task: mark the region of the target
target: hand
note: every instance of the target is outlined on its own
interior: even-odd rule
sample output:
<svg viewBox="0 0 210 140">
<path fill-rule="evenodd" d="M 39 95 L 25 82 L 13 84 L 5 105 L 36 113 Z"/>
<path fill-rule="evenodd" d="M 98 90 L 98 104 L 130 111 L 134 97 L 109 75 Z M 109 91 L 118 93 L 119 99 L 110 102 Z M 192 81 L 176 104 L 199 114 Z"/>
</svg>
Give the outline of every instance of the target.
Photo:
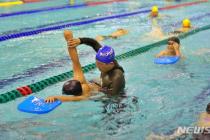
<svg viewBox="0 0 210 140">
<path fill-rule="evenodd" d="M 111 89 L 107 87 L 102 87 L 104 88 L 100 87 L 99 90 L 100 92 L 104 92 L 105 93 L 113 90 L 111 87 Z"/>
<path fill-rule="evenodd" d="M 68 47 L 71 48 L 77 47 L 81 42 L 80 39 L 70 39 L 72 40 L 68 40 L 67 43 Z"/>
<path fill-rule="evenodd" d="M 175 42 L 174 41 L 173 46 L 174 48 L 178 48 L 179 46 L 179 44 Z"/>
<path fill-rule="evenodd" d="M 99 34 L 96 38 L 97 41 L 103 41 L 104 39 L 104 37 L 100 35 Z"/>
<path fill-rule="evenodd" d="M 158 54 L 154 57 L 159 58 L 161 56 Z"/>
<path fill-rule="evenodd" d="M 166 52 L 165 54 L 165 50 L 161 51 L 158 55 L 157 53 L 156 58 L 158 58 L 164 56 L 165 56 Z"/>
<path fill-rule="evenodd" d="M 49 96 L 51 97 L 47 97 L 47 100 L 46 98 L 45 102 L 50 103 L 56 102 L 54 101 L 57 100 L 54 96 Z"/>
</svg>

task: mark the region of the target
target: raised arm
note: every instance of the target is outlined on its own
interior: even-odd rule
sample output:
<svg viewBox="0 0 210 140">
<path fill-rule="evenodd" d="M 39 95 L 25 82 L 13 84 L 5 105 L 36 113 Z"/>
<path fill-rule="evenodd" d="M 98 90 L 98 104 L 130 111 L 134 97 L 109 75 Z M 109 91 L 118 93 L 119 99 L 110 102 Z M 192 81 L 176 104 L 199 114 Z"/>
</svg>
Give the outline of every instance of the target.
<svg viewBox="0 0 210 140">
<path fill-rule="evenodd" d="M 98 50 L 102 47 L 95 39 L 89 38 L 80 38 L 76 39 L 73 39 L 69 41 L 68 40 L 68 45 L 72 47 L 76 47 L 81 44 L 84 44 L 90 46 L 97 52 L 98 52 Z"/>
<path fill-rule="evenodd" d="M 79 38 L 80 40 L 80 44 L 84 44 L 90 46 L 97 52 L 98 52 L 98 50 L 102 47 L 95 39 L 89 38 Z"/>
<path fill-rule="evenodd" d="M 78 55 L 75 46 L 69 45 L 72 44 L 68 42 L 71 42 L 73 39 L 74 41 L 73 36 L 71 31 L 66 30 L 65 32 L 64 30 L 64 34 L 65 40 L 66 40 L 68 45 L 68 49 L 69 55 L 72 61 L 73 69 L 73 75 L 74 73 L 73 79 L 76 80 L 80 81 L 80 82 L 82 86 L 82 95 L 80 96 L 66 96 L 62 95 L 58 96 L 51 96 L 49 97 L 44 101 L 50 103 L 55 101 L 56 100 L 61 100 L 63 102 L 71 101 L 75 101 L 86 100 L 90 95 L 90 89 L 87 82 L 86 81 L 84 74 L 82 70 L 81 65 L 79 61 Z"/>
<path fill-rule="evenodd" d="M 68 49 L 69 55 L 72 61 L 73 67 L 73 79 L 76 80 L 80 81 L 82 83 L 80 84 L 84 84 L 87 83 L 83 72 L 81 66 L 78 56 L 78 55 L 77 51 L 75 47 L 68 46 Z M 66 31 L 65 29 L 64 34 L 65 39 L 67 42 L 72 40 L 73 38 L 72 32 L 67 30 Z"/>
<path fill-rule="evenodd" d="M 181 57 L 181 54 L 179 44 L 175 43 L 174 46 L 175 51 L 176 55 L 176 56 Z"/>
</svg>

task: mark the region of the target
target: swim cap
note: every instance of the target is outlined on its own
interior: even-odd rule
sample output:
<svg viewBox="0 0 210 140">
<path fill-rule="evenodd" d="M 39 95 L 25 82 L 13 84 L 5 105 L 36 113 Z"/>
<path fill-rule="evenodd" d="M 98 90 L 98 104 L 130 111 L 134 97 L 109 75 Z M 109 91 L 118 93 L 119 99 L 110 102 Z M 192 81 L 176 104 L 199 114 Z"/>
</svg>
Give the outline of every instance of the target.
<svg viewBox="0 0 210 140">
<path fill-rule="evenodd" d="M 158 12 L 158 6 L 153 6 L 151 10 L 153 12 Z"/>
<path fill-rule="evenodd" d="M 82 87 L 80 81 L 76 80 L 70 80 L 66 82 L 65 82 L 62 89 L 62 94 L 69 95 L 79 96 L 82 95 Z"/>
<path fill-rule="evenodd" d="M 186 28 L 190 28 L 191 27 L 191 23 L 189 19 L 184 19 L 182 22 L 182 26 Z"/>
<path fill-rule="evenodd" d="M 178 44 L 180 44 L 180 41 L 178 37 L 171 37 L 167 40 L 169 41 L 173 41 L 177 43 Z"/>
<path fill-rule="evenodd" d="M 107 64 L 114 61 L 115 57 L 115 53 L 113 48 L 108 46 L 103 46 L 105 47 L 100 48 L 97 53 L 96 56 L 96 60 L 98 60 L 99 61 Z"/>
</svg>

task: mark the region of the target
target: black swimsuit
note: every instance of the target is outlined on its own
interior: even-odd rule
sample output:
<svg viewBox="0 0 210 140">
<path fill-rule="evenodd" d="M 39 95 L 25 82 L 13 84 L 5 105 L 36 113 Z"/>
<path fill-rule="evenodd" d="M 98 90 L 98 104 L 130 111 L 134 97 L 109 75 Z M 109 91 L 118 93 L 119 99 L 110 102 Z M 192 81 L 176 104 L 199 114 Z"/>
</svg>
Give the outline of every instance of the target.
<svg viewBox="0 0 210 140">
<path fill-rule="evenodd" d="M 115 64 L 114 68 L 108 72 L 104 74 L 101 73 L 101 77 L 100 75 L 101 81 L 102 81 L 100 85 L 102 88 L 102 90 L 101 91 L 107 94 L 111 95 L 115 95 L 123 92 L 125 85 L 124 71 L 122 67 L 120 66 L 116 60 L 114 60 L 114 64 Z M 80 38 L 81 43 L 79 44 L 85 44 L 92 47 L 97 53 L 99 49 L 99 48 L 103 47 L 95 40 L 90 38 Z"/>
</svg>

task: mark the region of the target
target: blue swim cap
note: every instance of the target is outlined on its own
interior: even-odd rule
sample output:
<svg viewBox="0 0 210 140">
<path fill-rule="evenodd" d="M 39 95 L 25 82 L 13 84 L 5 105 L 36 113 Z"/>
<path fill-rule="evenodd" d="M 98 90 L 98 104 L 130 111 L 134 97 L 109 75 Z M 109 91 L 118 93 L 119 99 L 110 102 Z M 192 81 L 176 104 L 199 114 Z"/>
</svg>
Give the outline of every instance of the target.
<svg viewBox="0 0 210 140">
<path fill-rule="evenodd" d="M 105 47 L 100 48 L 97 53 L 96 56 L 96 60 L 98 60 L 99 61 L 107 64 L 114 61 L 115 57 L 115 53 L 113 48 L 108 46 L 103 46 Z"/>
</svg>

